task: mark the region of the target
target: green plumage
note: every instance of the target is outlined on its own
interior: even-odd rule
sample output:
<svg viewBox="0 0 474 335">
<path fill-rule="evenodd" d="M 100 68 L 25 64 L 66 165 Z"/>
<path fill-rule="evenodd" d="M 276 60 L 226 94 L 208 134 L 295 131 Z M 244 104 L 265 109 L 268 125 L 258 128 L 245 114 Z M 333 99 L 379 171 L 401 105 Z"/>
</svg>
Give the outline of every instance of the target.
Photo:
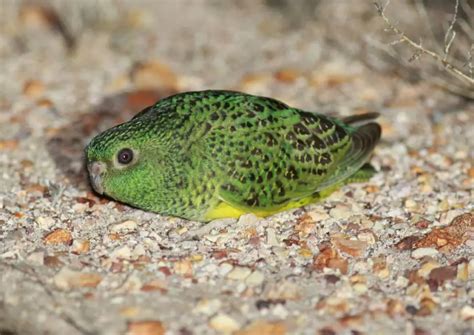
<svg viewBox="0 0 474 335">
<path fill-rule="evenodd" d="M 374 118 L 373 114 L 341 120 L 292 108 L 274 99 L 227 91 L 203 91 L 178 94 L 162 100 L 139 113 L 130 121 L 107 130 L 93 139 L 86 149 L 86 153 L 94 186 L 113 198 L 143 209 L 194 220 L 208 221 L 210 212 L 224 203 L 243 212 L 265 213 L 270 214 L 343 182 L 353 175 L 367 162 L 381 134 L 380 125 L 371 122 L 359 127 L 353 126 L 354 122 Z M 117 155 L 124 147 L 133 150 L 133 161 L 127 164 L 120 164 L 117 160 Z M 104 165 L 98 178 L 90 166 L 96 161 Z"/>
</svg>

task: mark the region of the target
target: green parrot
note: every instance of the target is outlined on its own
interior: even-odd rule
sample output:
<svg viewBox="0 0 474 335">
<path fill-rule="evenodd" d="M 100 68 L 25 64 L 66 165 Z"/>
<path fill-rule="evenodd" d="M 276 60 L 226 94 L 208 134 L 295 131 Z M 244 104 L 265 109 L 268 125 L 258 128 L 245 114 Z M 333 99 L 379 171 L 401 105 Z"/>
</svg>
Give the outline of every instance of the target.
<svg viewBox="0 0 474 335">
<path fill-rule="evenodd" d="M 95 191 L 132 206 L 157 213 L 205 222 L 219 218 L 238 217 L 246 212 L 262 217 L 318 201 L 348 182 L 368 180 L 376 171 L 367 163 L 381 135 L 381 127 L 371 120 L 378 117 L 376 112 L 339 119 L 290 107 L 275 99 L 230 91 L 208 90 L 177 94 L 164 99 L 138 113 L 129 121 L 109 129 L 94 137 L 85 149 L 91 183 Z"/>
</svg>

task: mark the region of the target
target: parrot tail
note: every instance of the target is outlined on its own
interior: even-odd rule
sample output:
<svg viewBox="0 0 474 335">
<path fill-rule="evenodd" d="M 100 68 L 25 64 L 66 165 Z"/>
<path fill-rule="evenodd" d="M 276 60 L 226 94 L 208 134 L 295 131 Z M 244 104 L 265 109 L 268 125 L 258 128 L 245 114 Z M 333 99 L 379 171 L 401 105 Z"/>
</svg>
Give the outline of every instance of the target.
<svg viewBox="0 0 474 335">
<path fill-rule="evenodd" d="M 319 185 L 318 191 L 335 184 L 339 184 L 359 170 L 369 159 L 373 151 L 381 136 L 381 129 L 380 125 L 374 122 L 370 122 L 357 127 L 350 126 L 352 140 L 352 144 L 342 161 L 338 162 L 338 169 L 335 174 Z M 370 120 L 374 117 L 372 113 L 371 118 L 366 114 L 356 119 L 352 118 L 352 122 L 358 122 L 366 120 Z"/>
<path fill-rule="evenodd" d="M 381 136 L 381 127 L 378 123 L 370 122 L 356 128 L 356 131 L 352 134 L 353 138 L 353 146 L 351 150 L 354 154 L 351 160 L 354 162 L 356 161 L 360 162 L 362 161 L 366 161 L 379 141 Z"/>
<path fill-rule="evenodd" d="M 370 121 L 375 119 L 380 116 L 380 114 L 376 112 L 371 112 L 367 113 L 356 115 L 349 116 L 342 119 L 342 123 L 343 121 L 344 123 L 352 126 Z"/>
</svg>

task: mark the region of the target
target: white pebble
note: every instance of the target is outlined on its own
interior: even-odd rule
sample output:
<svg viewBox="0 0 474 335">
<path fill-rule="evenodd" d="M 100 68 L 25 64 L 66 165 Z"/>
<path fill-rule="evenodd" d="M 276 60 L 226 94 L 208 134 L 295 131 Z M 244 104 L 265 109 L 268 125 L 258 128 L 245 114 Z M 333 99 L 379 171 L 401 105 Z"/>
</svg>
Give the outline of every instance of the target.
<svg viewBox="0 0 474 335">
<path fill-rule="evenodd" d="M 138 244 L 134 249 L 132 253 L 133 258 L 135 259 L 146 254 L 146 251 L 143 245 L 142 244 Z"/>
<path fill-rule="evenodd" d="M 474 308 L 468 305 L 465 305 L 461 310 L 461 318 L 465 321 L 469 320 L 474 319 Z"/>
<path fill-rule="evenodd" d="M 398 276 L 396 281 L 395 284 L 397 287 L 402 288 L 406 288 L 404 287 L 408 286 L 409 282 L 408 278 L 407 278 L 403 276 Z"/>
<path fill-rule="evenodd" d="M 251 270 L 250 269 L 246 267 L 242 267 L 238 266 L 239 267 L 235 267 L 229 274 L 228 272 L 227 278 L 234 280 L 245 280 L 251 274 Z"/>
<path fill-rule="evenodd" d="M 50 217 L 40 217 L 36 218 L 36 221 L 40 227 L 40 228 L 45 229 L 45 230 L 50 228 L 50 227 L 54 225 L 55 221 Z"/>
<path fill-rule="evenodd" d="M 43 265 L 44 263 L 44 252 L 42 251 L 38 251 L 31 253 L 27 258 L 27 260 L 33 263 L 40 264 L 38 265 Z"/>
<path fill-rule="evenodd" d="M 330 210 L 330 216 L 336 219 L 340 220 L 344 220 L 349 218 L 353 213 L 352 209 L 348 206 L 340 204 Z"/>
<path fill-rule="evenodd" d="M 115 224 L 114 224 L 111 229 L 111 232 L 116 233 L 127 233 L 132 232 L 136 230 L 138 225 L 137 224 L 136 222 L 131 220 L 128 220 L 121 223 Z"/>
<path fill-rule="evenodd" d="M 205 299 L 200 300 L 197 304 L 193 310 L 196 314 L 197 313 L 208 315 L 211 315 L 218 312 L 218 311 L 221 307 L 222 304 L 220 300 L 216 299 L 209 299 L 203 298 Z"/>
<path fill-rule="evenodd" d="M 114 250 L 111 255 L 112 258 L 124 259 L 127 260 L 131 259 L 131 251 L 129 247 L 125 245 Z"/>
<path fill-rule="evenodd" d="M 438 250 L 437 250 L 433 248 L 419 248 L 415 250 L 414 250 L 411 255 L 413 258 L 418 259 L 422 258 L 426 256 L 434 256 L 438 254 Z"/>
<path fill-rule="evenodd" d="M 272 314 L 281 319 L 286 319 L 288 315 L 288 310 L 281 304 L 277 304 L 273 310 L 272 309 Z"/>
<path fill-rule="evenodd" d="M 474 258 L 470 260 L 468 264 L 468 274 L 469 278 L 470 278 L 474 279 Z"/>
<path fill-rule="evenodd" d="M 247 214 L 241 215 L 237 223 L 238 225 L 242 225 L 246 226 L 248 225 L 252 225 L 256 224 L 259 220 L 259 218 L 255 215 L 251 213 Z"/>
<path fill-rule="evenodd" d="M 266 231 L 266 243 L 271 246 L 278 246 L 279 244 L 278 240 L 276 236 L 276 232 L 275 229 L 271 228 L 267 228 Z"/>
<path fill-rule="evenodd" d="M 264 274 L 261 272 L 257 270 L 255 270 L 245 279 L 245 283 L 250 286 L 258 286 L 262 284 L 264 280 Z"/>
<path fill-rule="evenodd" d="M 324 221 L 325 220 L 329 218 L 329 216 L 325 210 L 323 209 L 315 209 L 308 212 L 307 213 L 311 218 L 314 222 Z"/>
<path fill-rule="evenodd" d="M 233 265 L 232 265 L 228 263 L 224 263 L 219 266 L 219 274 L 223 276 L 227 275 L 233 269 Z"/>
<path fill-rule="evenodd" d="M 240 327 L 239 323 L 231 317 L 225 314 L 218 314 L 212 318 L 209 322 L 209 324 L 212 328 L 225 334 L 230 334 L 238 330 Z"/>
</svg>

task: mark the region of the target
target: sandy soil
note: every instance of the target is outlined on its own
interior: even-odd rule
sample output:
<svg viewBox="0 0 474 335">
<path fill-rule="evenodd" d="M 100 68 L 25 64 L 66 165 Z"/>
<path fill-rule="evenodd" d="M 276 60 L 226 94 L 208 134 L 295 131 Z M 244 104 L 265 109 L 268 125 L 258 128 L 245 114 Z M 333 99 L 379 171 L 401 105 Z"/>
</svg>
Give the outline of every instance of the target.
<svg viewBox="0 0 474 335">
<path fill-rule="evenodd" d="M 382 39 L 383 29 L 370 2 L 350 7 L 347 2 L 299 1 L 285 7 L 284 2 L 178 0 L 142 1 L 55 1 L 22 5 L 21 1 L 1 1 L 0 77 L 0 334 L 439 334 L 474 334 L 474 222 L 473 205 L 474 103 L 439 89 L 428 80 L 409 80 L 379 63 L 383 57 L 372 49 L 356 49 L 368 39 Z M 271 96 L 307 110 L 344 115 L 376 110 L 382 114 L 383 138 L 372 159 L 379 172 L 370 182 L 343 187 L 324 202 L 262 219 L 247 214 L 238 220 L 219 220 L 206 225 L 148 213 L 93 195 L 83 167 L 83 147 L 96 133 L 124 120 L 161 97 L 180 91 L 211 88 L 230 89 Z M 366 23 L 372 24 L 372 31 L 357 30 Z"/>
</svg>

